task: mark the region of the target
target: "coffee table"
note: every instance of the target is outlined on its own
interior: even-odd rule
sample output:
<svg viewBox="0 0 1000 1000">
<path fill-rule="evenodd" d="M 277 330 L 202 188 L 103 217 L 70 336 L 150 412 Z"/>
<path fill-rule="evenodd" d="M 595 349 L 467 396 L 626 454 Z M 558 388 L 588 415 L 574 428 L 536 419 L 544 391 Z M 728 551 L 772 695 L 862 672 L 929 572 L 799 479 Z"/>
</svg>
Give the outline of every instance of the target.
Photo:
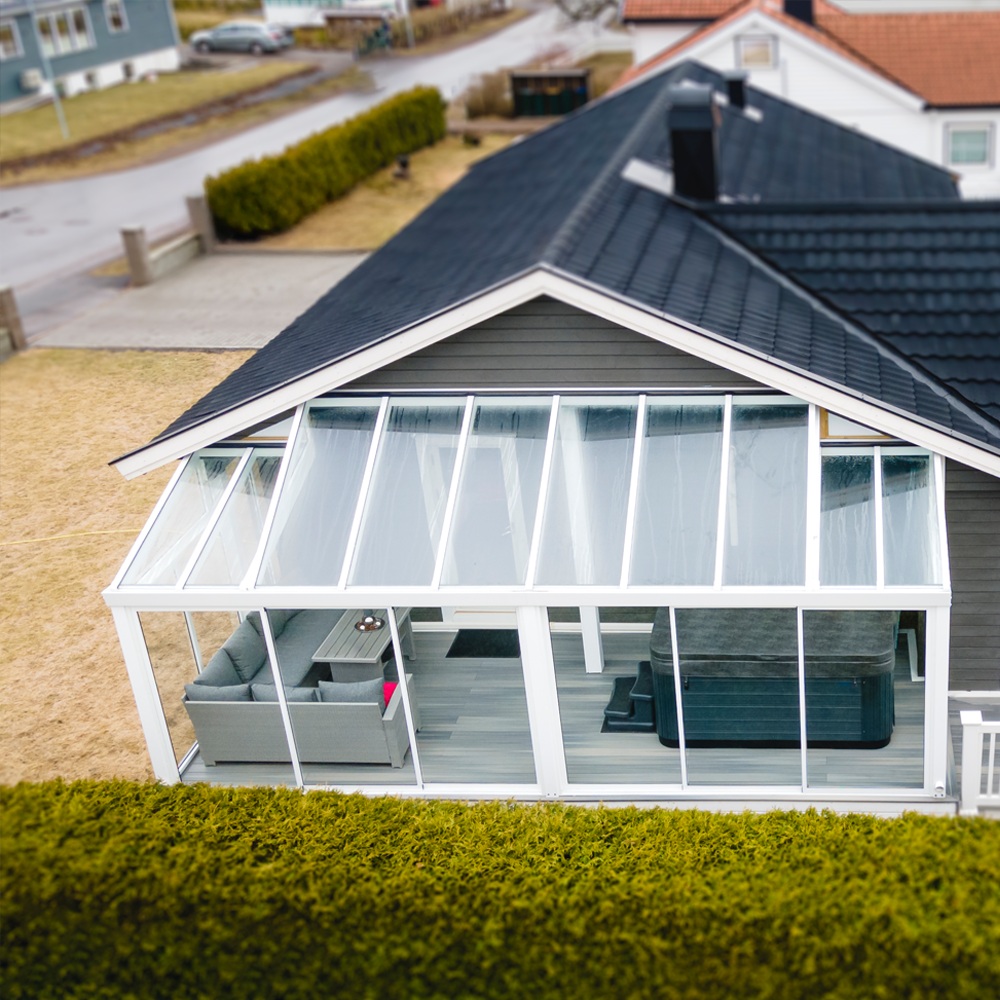
<svg viewBox="0 0 1000 1000">
<path fill-rule="evenodd" d="M 354 626 L 363 616 L 363 611 L 346 611 L 312 656 L 313 662 L 337 663 L 372 666 L 379 664 L 383 653 L 391 642 L 391 631 L 387 622 L 383 628 L 373 632 L 360 632 Z M 405 658 L 413 659 L 415 655 L 409 618 L 410 608 L 397 608 L 396 613 L 402 651 Z M 385 614 L 384 610 L 375 613 Z"/>
</svg>

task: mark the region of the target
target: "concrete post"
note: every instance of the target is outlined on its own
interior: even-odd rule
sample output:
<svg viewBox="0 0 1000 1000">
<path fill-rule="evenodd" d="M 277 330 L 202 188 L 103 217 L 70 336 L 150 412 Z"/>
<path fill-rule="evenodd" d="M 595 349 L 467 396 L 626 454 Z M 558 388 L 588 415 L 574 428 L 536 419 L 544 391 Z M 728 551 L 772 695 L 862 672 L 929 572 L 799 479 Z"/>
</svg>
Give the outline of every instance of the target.
<svg viewBox="0 0 1000 1000">
<path fill-rule="evenodd" d="M 121 234 L 133 286 L 139 287 L 151 284 L 154 279 L 149 248 L 144 228 L 140 226 L 131 226 L 121 228 Z"/>
<path fill-rule="evenodd" d="M 186 197 L 187 210 L 193 229 L 197 232 L 201 240 L 202 252 L 208 254 L 214 251 L 217 240 L 213 219 L 204 193 Z"/>
<path fill-rule="evenodd" d="M 11 347 L 16 351 L 27 349 L 27 342 L 14 295 L 13 289 L 8 286 L 2 286 L 0 290 L 0 326 L 10 331 Z"/>
</svg>

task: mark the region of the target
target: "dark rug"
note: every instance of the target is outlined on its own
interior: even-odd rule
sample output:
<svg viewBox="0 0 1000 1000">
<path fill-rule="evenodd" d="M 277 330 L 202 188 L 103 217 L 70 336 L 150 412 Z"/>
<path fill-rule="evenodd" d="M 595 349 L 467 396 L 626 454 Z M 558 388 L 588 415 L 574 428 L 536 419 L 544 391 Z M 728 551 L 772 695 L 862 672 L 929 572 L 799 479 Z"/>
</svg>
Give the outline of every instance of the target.
<svg viewBox="0 0 1000 1000">
<path fill-rule="evenodd" d="M 460 629 L 447 653 L 447 658 L 516 658 L 521 657 L 517 629 Z"/>
</svg>

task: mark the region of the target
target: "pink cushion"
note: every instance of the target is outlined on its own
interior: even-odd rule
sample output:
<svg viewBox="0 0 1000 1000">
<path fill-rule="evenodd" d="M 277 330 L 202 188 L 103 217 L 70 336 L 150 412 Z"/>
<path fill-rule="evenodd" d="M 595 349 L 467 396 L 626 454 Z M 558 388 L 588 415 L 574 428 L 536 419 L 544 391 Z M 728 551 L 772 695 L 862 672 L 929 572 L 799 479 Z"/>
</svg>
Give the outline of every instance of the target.
<svg viewBox="0 0 1000 1000">
<path fill-rule="evenodd" d="M 397 682 L 386 682 L 383 684 L 384 698 L 385 704 L 388 705 L 393 693 L 397 686 Z"/>
</svg>

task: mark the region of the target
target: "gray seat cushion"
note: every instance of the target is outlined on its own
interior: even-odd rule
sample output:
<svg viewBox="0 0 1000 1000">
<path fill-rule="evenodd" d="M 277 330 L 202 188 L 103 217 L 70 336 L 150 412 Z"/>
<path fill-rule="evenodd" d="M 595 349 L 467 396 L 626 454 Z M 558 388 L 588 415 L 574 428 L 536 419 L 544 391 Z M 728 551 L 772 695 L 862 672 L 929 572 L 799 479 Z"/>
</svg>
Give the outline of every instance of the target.
<svg viewBox="0 0 1000 1000">
<path fill-rule="evenodd" d="M 251 692 L 250 685 L 244 684 L 221 686 L 200 685 L 192 683 L 185 685 L 185 691 L 189 701 L 251 701 Z"/>
<path fill-rule="evenodd" d="M 344 703 L 377 703 L 384 714 L 385 707 L 383 682 L 380 677 L 376 679 L 347 683 L 322 681 L 318 682 L 319 692 L 319 700 L 323 702 Z"/>
<path fill-rule="evenodd" d="M 275 684 L 253 683 L 251 687 L 254 702 L 278 702 Z M 284 689 L 287 702 L 315 702 L 317 693 L 315 688 L 288 687 Z"/>
</svg>

